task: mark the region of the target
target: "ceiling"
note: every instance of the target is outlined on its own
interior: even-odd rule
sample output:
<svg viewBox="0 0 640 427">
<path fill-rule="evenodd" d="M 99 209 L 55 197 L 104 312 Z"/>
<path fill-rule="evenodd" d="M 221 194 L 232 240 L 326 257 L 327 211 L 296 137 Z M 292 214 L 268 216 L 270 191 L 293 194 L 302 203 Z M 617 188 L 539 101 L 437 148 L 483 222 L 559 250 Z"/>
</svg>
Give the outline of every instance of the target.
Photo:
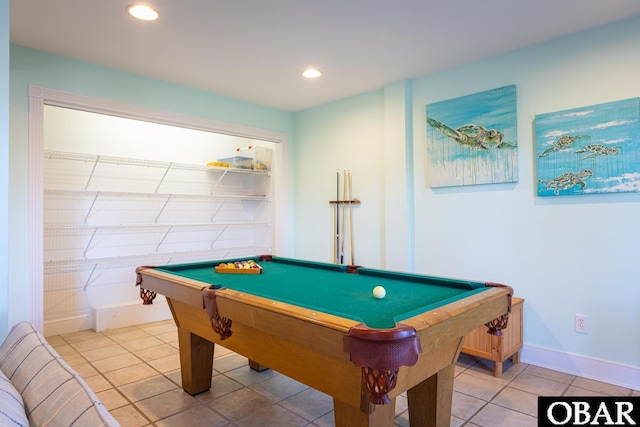
<svg viewBox="0 0 640 427">
<path fill-rule="evenodd" d="M 315 0 L 142 0 L 160 12 L 160 19 L 154 22 L 137 21 L 126 14 L 125 7 L 136 0 L 10 0 L 10 37 L 12 43 L 287 111 L 298 111 L 376 89 L 393 82 L 419 77 L 588 29 L 640 15 L 640 0 Z M 319 80 L 305 80 L 300 73 L 309 66 L 316 66 L 325 73 Z"/>
</svg>

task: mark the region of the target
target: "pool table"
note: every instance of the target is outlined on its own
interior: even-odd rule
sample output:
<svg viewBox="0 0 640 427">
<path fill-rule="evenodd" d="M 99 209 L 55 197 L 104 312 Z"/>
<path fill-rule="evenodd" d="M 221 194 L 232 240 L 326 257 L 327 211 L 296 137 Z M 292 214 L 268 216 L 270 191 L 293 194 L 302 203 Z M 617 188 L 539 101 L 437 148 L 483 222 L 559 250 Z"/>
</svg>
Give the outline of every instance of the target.
<svg viewBox="0 0 640 427">
<path fill-rule="evenodd" d="M 506 326 L 512 294 L 511 288 L 497 284 L 417 275 L 358 267 L 306 261 L 268 255 L 249 258 L 261 267 L 260 274 L 235 274 L 214 271 L 219 264 L 239 260 L 224 260 L 157 267 L 139 267 L 136 271 L 144 303 L 151 304 L 156 293 L 165 295 L 178 329 L 183 390 L 193 395 L 211 388 L 214 343 L 219 344 L 248 358 L 251 367 L 258 370 L 268 367 L 333 397 L 336 426 L 392 426 L 395 413 L 395 397 L 407 391 L 410 425 L 444 427 L 450 424 L 454 369 L 465 335 L 485 323 L 490 333 L 498 334 Z M 376 285 L 386 288 L 386 296 L 381 299 L 374 298 L 372 291 Z"/>
</svg>

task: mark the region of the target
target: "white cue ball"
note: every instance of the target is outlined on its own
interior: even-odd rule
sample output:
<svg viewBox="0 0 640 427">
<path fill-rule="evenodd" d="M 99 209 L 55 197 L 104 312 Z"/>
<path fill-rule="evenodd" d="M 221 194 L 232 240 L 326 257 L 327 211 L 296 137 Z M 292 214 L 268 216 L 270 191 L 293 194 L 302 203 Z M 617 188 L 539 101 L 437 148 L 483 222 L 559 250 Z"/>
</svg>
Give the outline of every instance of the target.
<svg viewBox="0 0 640 427">
<path fill-rule="evenodd" d="M 384 287 L 380 286 L 376 286 L 373 290 L 373 296 L 378 299 L 382 299 L 385 297 L 386 293 L 386 291 Z"/>
</svg>

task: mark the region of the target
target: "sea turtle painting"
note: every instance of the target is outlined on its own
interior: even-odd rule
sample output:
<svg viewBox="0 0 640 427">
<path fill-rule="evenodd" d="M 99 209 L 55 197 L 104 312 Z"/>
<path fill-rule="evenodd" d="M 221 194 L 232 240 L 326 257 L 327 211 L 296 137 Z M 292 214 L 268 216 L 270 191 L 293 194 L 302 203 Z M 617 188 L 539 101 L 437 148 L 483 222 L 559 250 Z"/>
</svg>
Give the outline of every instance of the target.
<svg viewBox="0 0 640 427">
<path fill-rule="evenodd" d="M 507 142 L 503 141 L 504 134 L 500 131 L 496 129 L 487 129 L 482 126 L 474 124 L 467 124 L 455 129 L 433 118 L 427 118 L 427 123 L 432 127 L 448 137 L 452 138 L 455 142 L 473 149 L 486 150 L 495 148 L 504 149 L 515 148 L 517 143 Z"/>
<path fill-rule="evenodd" d="M 578 139 L 585 138 L 589 138 L 589 135 L 578 135 L 576 136 L 564 135 L 557 139 L 557 140 L 552 147 L 545 149 L 539 156 L 539 158 L 545 157 L 552 153 L 568 147 L 574 143 Z"/>
<path fill-rule="evenodd" d="M 577 153 L 590 153 L 581 159 L 584 160 L 590 158 L 595 158 L 596 156 L 600 156 L 615 155 L 620 153 L 620 147 L 616 146 L 612 147 L 607 147 L 601 144 L 594 144 L 583 147 L 575 152 Z"/>
<path fill-rule="evenodd" d="M 578 185 L 582 191 L 586 186 L 585 179 L 590 177 L 594 174 L 591 170 L 585 169 L 577 173 L 567 172 L 553 179 L 547 180 L 539 180 L 539 182 L 546 185 L 545 191 L 553 188 L 555 195 L 559 195 L 559 190 L 566 190 Z"/>
</svg>

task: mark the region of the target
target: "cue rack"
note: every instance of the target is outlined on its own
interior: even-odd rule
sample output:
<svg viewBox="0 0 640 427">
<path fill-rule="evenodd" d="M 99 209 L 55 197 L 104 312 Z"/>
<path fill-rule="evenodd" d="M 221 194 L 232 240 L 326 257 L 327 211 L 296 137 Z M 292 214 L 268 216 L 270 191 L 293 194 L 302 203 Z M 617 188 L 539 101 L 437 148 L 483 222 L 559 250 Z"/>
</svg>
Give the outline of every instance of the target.
<svg viewBox="0 0 640 427">
<path fill-rule="evenodd" d="M 359 199 L 353 198 L 352 193 L 352 176 L 350 171 L 343 171 L 342 178 L 339 169 L 336 175 L 336 199 L 328 201 L 332 207 L 332 211 L 333 225 L 331 235 L 334 240 L 332 245 L 333 249 L 332 262 L 336 264 L 343 264 L 347 263 L 347 255 L 345 251 L 345 247 L 348 234 L 349 240 L 348 250 L 350 257 L 349 265 L 355 265 L 353 233 L 353 205 L 357 205 L 361 203 Z M 342 181 L 342 194 L 340 191 Z M 348 214 L 348 227 L 347 224 L 347 212 Z"/>
</svg>

